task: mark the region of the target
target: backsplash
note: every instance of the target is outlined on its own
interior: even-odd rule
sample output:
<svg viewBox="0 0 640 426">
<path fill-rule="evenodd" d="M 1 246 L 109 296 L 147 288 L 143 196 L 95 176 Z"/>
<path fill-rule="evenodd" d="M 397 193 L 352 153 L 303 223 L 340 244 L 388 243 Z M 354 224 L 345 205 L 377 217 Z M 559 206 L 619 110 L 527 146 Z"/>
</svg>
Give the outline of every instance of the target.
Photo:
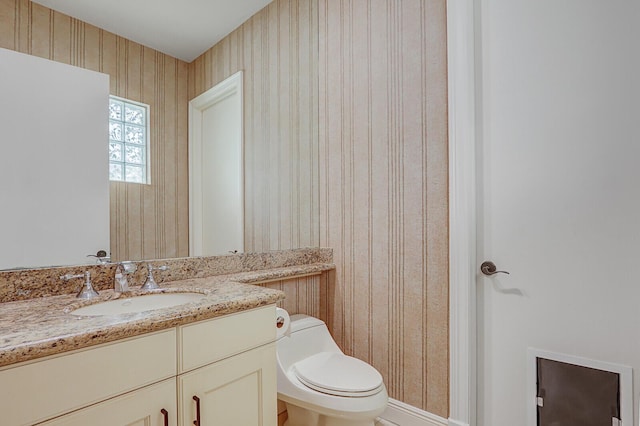
<svg viewBox="0 0 640 426">
<path fill-rule="evenodd" d="M 157 266 L 167 265 L 169 269 L 165 271 L 154 271 L 154 278 L 159 283 L 194 278 L 201 278 L 210 276 L 311 264 L 325 264 L 332 263 L 332 249 L 320 248 L 304 248 L 299 249 L 220 256 L 161 259 L 131 262 L 137 265 L 137 270 L 127 276 L 130 286 L 135 287 L 143 284 L 147 276 L 147 263 Z M 98 291 L 113 288 L 115 271 L 118 264 L 110 263 L 108 264 L 82 265 L 46 268 L 0 271 L 0 302 L 5 302 L 74 293 L 78 291 L 83 281 L 79 278 L 71 281 L 60 280 L 60 276 L 67 274 L 79 274 L 90 270 L 92 283 Z"/>
</svg>

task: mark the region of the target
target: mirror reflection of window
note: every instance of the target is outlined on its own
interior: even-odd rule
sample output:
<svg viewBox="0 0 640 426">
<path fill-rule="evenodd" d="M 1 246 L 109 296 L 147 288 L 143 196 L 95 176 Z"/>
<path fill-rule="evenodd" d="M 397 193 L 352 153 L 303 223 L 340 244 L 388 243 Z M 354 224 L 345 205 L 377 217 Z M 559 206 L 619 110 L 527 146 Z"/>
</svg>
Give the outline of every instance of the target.
<svg viewBox="0 0 640 426">
<path fill-rule="evenodd" d="M 109 180 L 146 184 L 150 183 L 148 162 L 149 152 L 148 136 L 149 132 L 148 123 L 149 109 L 148 105 L 110 95 L 109 106 Z"/>
</svg>

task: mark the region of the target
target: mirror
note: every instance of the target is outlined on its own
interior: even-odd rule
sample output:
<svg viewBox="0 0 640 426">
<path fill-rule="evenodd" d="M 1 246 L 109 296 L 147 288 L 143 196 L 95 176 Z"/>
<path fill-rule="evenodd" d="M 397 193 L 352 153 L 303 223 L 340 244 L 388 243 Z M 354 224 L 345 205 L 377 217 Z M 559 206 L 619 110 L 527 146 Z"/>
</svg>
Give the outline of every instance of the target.
<svg viewBox="0 0 640 426">
<path fill-rule="evenodd" d="M 319 87 L 317 11 L 309 3 L 293 4 L 281 12 L 291 15 L 290 19 L 272 20 L 272 8 L 261 11 L 219 43 L 192 62 L 187 63 L 32 2 L 0 2 L 0 37 L 1 47 L 108 74 L 110 94 L 150 105 L 151 185 L 110 182 L 109 187 L 109 243 L 112 260 L 137 260 L 187 257 L 190 253 L 189 224 L 189 102 L 240 69 L 244 71 L 242 108 L 244 117 L 242 154 L 244 201 L 244 251 L 256 252 L 303 247 L 318 247 L 320 240 L 320 219 L 321 203 L 320 158 L 325 155 L 319 148 Z M 264 38 L 264 31 L 277 32 L 281 37 Z M 52 262 L 45 262 L 38 266 L 50 266 Z"/>
<path fill-rule="evenodd" d="M 26 141 L 9 145 L 0 159 L 0 198 L 13 201 L 0 224 L 0 233 L 6 237 L 0 247 L 0 269 L 8 269 L 93 263 L 88 255 L 110 248 L 109 183 L 106 152 L 107 140 L 105 129 L 108 115 L 105 106 L 109 101 L 109 76 L 104 74 L 0 48 L 0 93 L 5 94 L 0 100 L 0 116 L 4 117 L 3 131 L 8 141 Z M 200 256 L 209 256 L 243 252 L 242 75 L 241 71 L 189 102 L 191 132 L 189 170 L 190 254 Z M 116 254 L 114 261 L 127 260 Z M 128 131 L 125 125 L 122 134 Z"/>
</svg>

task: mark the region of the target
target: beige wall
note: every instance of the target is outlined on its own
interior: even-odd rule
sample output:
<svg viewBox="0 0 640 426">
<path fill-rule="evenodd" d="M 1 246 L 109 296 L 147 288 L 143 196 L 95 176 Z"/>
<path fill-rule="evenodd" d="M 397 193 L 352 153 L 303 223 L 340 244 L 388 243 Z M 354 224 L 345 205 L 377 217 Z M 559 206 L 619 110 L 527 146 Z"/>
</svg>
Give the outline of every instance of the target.
<svg viewBox="0 0 640 426">
<path fill-rule="evenodd" d="M 447 418 L 448 412 L 448 242 L 445 0 L 409 0 L 391 2 L 311 0 L 307 1 L 277 0 L 195 61 L 190 69 L 190 99 L 242 68 L 245 72 L 245 126 L 247 194 L 246 246 L 249 251 L 317 245 L 333 248 L 338 270 L 326 289 L 328 305 L 321 307 L 340 346 L 348 353 L 373 363 L 383 374 L 392 397 Z M 291 301 L 290 309 L 308 309 L 297 302 L 300 287 L 283 286 Z"/>
<path fill-rule="evenodd" d="M 242 68 L 244 72 L 246 214 L 245 245 L 247 252 L 320 245 L 334 248 L 337 274 L 273 284 L 287 291 L 286 308 L 327 319 L 339 345 L 348 353 L 373 363 L 383 374 L 392 397 L 445 417 L 448 413 L 448 267 L 445 0 L 410 0 L 383 2 L 364 0 L 276 0 L 191 64 L 183 62 L 25 0 L 0 0 L 0 46 L 111 74 L 111 93 L 152 105 L 152 186 L 112 183 L 112 249 L 117 257 L 130 259 L 186 256 L 188 247 L 187 105 L 191 99 Z"/>
<path fill-rule="evenodd" d="M 187 91 L 188 65 L 184 62 L 26 0 L 0 0 L 0 47 L 9 49 L 105 73 L 110 75 L 111 94 L 150 104 L 151 148 L 151 185 L 111 183 L 111 250 L 115 259 L 141 259 L 186 256 L 188 252 L 187 108 L 188 104 Z"/>
<path fill-rule="evenodd" d="M 371 363 L 382 372 L 391 397 L 448 418 L 448 221 L 446 19 L 445 0 L 400 0 L 383 2 L 364 0 L 319 0 L 320 176 L 320 246 L 332 247 L 337 268 L 335 287 L 330 289 L 331 329 L 340 346 L 348 353 Z"/>
<path fill-rule="evenodd" d="M 310 315 L 328 322 L 328 309 L 329 303 L 327 299 L 329 293 L 328 290 L 334 276 L 333 272 L 323 272 L 323 273 L 310 276 L 261 284 L 258 285 L 283 291 L 286 295 L 286 299 L 278 303 L 278 306 L 286 310 L 292 314 L 296 313 Z"/>
<path fill-rule="evenodd" d="M 245 251 L 259 251 L 314 246 L 319 244 L 318 166 L 317 1 L 308 0 L 288 1 L 273 2 L 216 45 L 190 64 L 189 95 L 190 100 L 240 70 L 244 70 L 245 215 Z"/>
</svg>

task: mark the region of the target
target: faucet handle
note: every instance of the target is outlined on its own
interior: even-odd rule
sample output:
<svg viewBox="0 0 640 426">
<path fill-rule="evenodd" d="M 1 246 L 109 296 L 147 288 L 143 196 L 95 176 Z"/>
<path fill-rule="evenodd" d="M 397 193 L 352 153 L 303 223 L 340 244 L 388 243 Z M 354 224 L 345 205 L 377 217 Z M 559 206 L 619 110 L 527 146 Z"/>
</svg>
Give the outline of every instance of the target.
<svg viewBox="0 0 640 426">
<path fill-rule="evenodd" d="M 90 278 L 90 271 L 85 271 L 84 274 L 71 275 L 73 274 L 66 274 L 60 277 L 60 279 L 67 280 L 85 277 L 86 280 L 84 284 L 81 289 L 76 296 L 77 298 L 86 299 L 90 299 L 96 296 L 98 296 L 98 292 L 93 288 Z"/>
<path fill-rule="evenodd" d="M 69 273 L 61 276 L 60 275 L 60 279 L 65 281 L 76 278 L 81 278 L 85 277 L 85 274 L 79 274 L 73 275 Z"/>
<path fill-rule="evenodd" d="M 163 265 L 158 267 L 154 267 L 151 263 L 147 263 L 148 274 L 147 279 L 141 288 L 143 290 L 152 290 L 160 288 L 154 279 L 152 271 L 157 270 L 164 271 L 169 269 L 168 265 Z"/>
<path fill-rule="evenodd" d="M 110 256 L 108 254 L 105 250 L 99 250 L 95 255 L 91 254 L 87 255 L 87 257 L 95 257 L 98 264 L 106 264 L 110 262 L 111 260 Z"/>
<path fill-rule="evenodd" d="M 154 265 L 148 264 L 148 270 L 151 271 L 156 270 L 165 271 L 169 269 L 170 268 L 166 265 L 164 265 L 157 267 L 152 266 Z"/>
</svg>

